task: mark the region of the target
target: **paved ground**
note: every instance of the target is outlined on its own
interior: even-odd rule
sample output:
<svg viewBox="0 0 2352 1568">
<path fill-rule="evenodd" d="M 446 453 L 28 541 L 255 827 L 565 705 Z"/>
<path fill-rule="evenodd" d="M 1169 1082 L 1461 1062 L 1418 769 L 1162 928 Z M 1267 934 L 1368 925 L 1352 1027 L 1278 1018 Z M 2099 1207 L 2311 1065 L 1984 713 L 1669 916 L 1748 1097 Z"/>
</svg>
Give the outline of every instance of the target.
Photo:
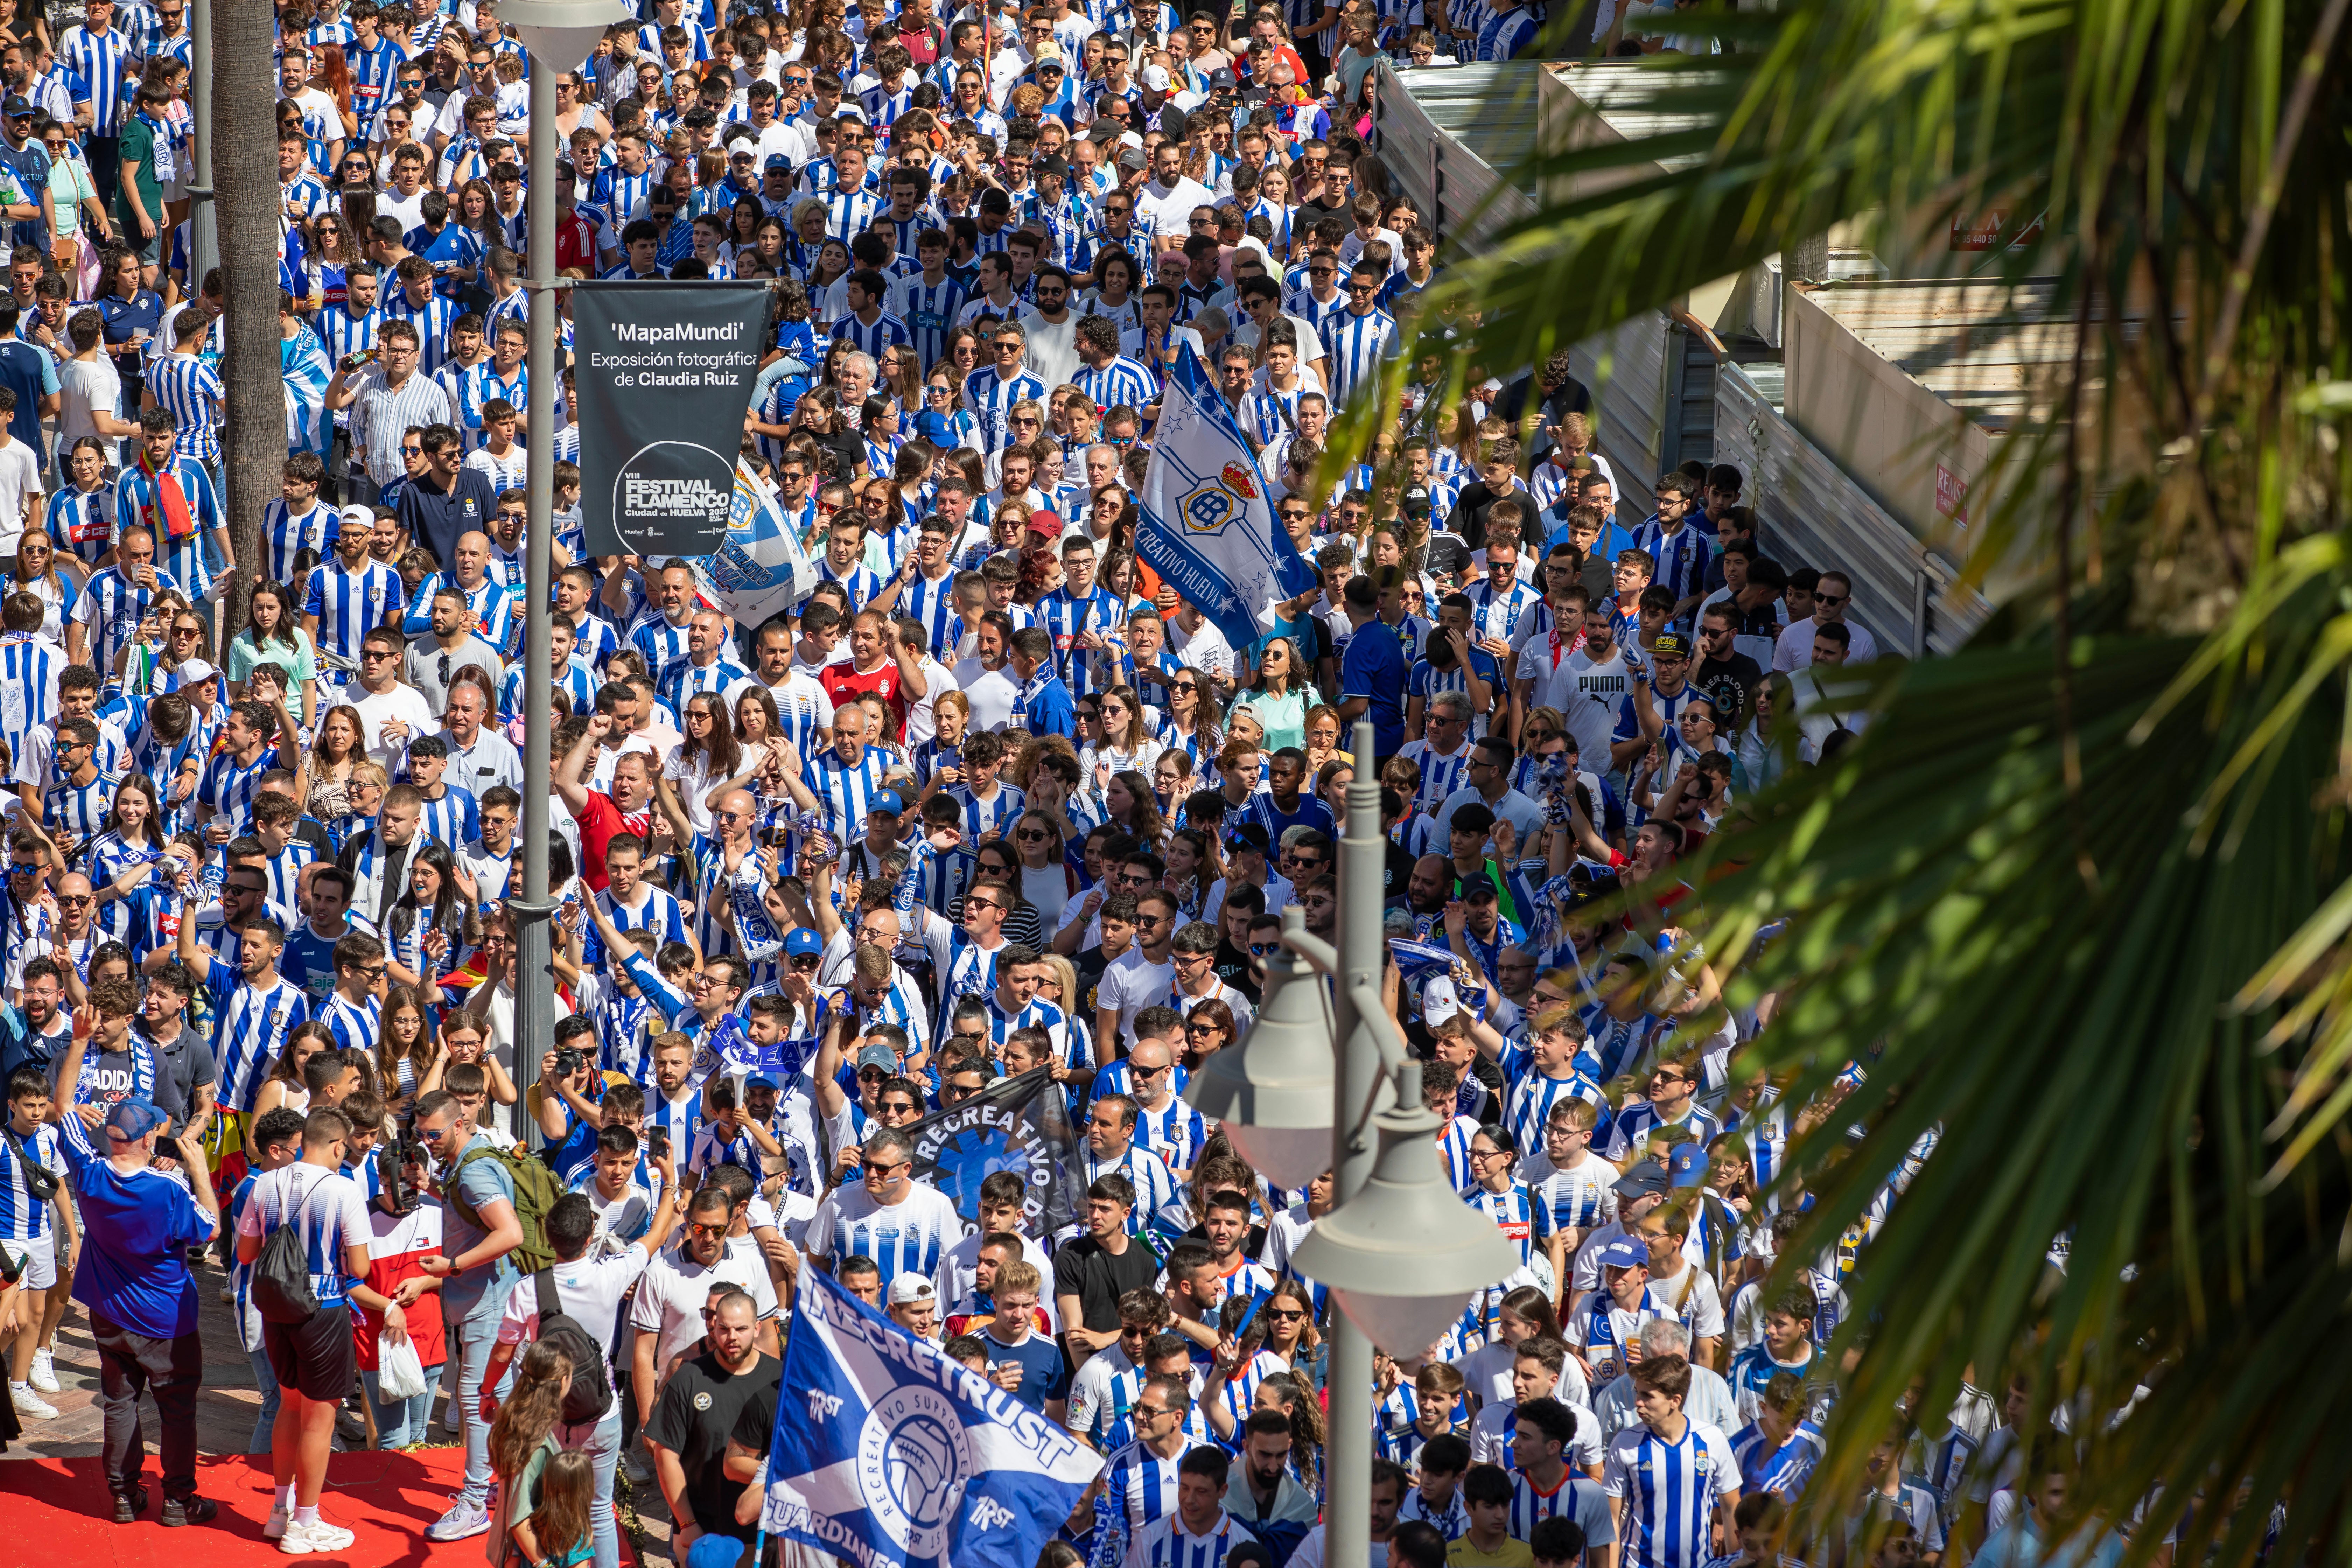
<svg viewBox="0 0 2352 1568">
<path fill-rule="evenodd" d="M 229 1307 L 219 1299 L 226 1276 L 208 1263 L 198 1268 L 202 1339 L 209 1352 L 198 1404 L 198 1444 L 203 1455 L 246 1453 L 260 1402 L 250 1366 L 240 1352 Z M 103 1420 L 98 1400 L 98 1362 L 85 1311 L 70 1305 L 56 1336 L 56 1369 L 63 1392 L 44 1396 L 61 1413 L 56 1421 L 24 1418 L 25 1440 L 0 1456 L 0 1465 L 33 1455 L 64 1458 L 100 1455 Z M 651 1506 L 645 1510 L 643 1542 L 647 1558 L 667 1560 L 667 1510 L 648 1485 Z M 142 1403 L 152 1473 L 158 1416 L 151 1396 Z M 346 1415 L 346 1436 L 352 1447 L 365 1446 L 356 1415 Z M 625 1493 L 623 1520 L 629 1519 Z"/>
</svg>

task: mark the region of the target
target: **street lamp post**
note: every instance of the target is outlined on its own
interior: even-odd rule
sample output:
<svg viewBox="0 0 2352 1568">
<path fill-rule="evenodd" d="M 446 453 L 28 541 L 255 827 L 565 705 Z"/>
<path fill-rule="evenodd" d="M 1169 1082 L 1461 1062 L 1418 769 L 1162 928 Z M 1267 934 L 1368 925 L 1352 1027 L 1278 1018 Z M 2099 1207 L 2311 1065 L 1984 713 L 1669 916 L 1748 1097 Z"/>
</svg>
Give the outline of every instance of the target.
<svg viewBox="0 0 2352 1568">
<path fill-rule="evenodd" d="M 513 916 L 516 971 L 515 1056 L 518 1079 L 535 1084 L 541 1053 L 552 1043 L 555 1016 L 548 856 L 551 789 L 551 724 L 546 696 L 551 686 L 551 531 L 556 340 L 559 303 L 555 260 L 557 153 L 555 75 L 581 65 L 609 26 L 634 16 L 622 0 L 511 0 L 502 10 L 530 56 L 526 276 L 528 296 L 527 479 L 525 715 L 520 898 L 510 885 L 506 904 Z M 512 1110 L 514 1133 L 526 1136 L 526 1098 L 520 1095 Z"/>
<path fill-rule="evenodd" d="M 1205 1116 L 1217 1118 L 1240 1152 L 1277 1187 L 1302 1187 L 1327 1168 L 1334 1174 L 1334 1209 L 1315 1223 L 1294 1257 L 1297 1273 L 1329 1289 L 1339 1310 L 1329 1326 L 1328 1373 L 1326 1562 L 1352 1564 L 1369 1560 L 1372 1345 L 1402 1357 L 1423 1353 L 1475 1291 L 1502 1280 L 1517 1264 L 1500 1230 L 1461 1201 L 1439 1172 L 1433 1142 L 1443 1121 L 1420 1105 L 1419 1071 L 1382 1000 L 1384 845 L 1372 726 L 1360 721 L 1353 739 L 1357 767 L 1347 795 L 1347 825 L 1339 854 L 1339 907 L 1337 947 L 1307 935 L 1296 905 L 1286 914 L 1281 951 L 1268 959 L 1265 1001 L 1252 1027 L 1234 1047 L 1214 1054 L 1192 1079 L 1184 1097 Z"/>
</svg>

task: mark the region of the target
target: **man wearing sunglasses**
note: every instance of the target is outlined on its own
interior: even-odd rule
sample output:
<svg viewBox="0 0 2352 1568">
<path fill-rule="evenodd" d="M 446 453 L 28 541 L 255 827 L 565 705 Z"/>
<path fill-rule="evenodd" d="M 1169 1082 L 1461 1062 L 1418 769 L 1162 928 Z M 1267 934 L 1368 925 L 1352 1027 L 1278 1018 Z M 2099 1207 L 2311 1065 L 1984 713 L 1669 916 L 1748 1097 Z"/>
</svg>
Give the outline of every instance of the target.
<svg viewBox="0 0 2352 1568">
<path fill-rule="evenodd" d="M 1779 636 L 1772 661 L 1773 670 L 1785 673 L 1806 668 L 1814 658 L 1815 633 L 1820 626 L 1836 624 L 1847 634 L 1845 663 L 1859 664 L 1875 658 L 1878 651 L 1874 638 L 1864 626 L 1846 619 L 1853 591 L 1851 580 L 1843 571 L 1822 571 L 1811 595 L 1811 614 L 1787 626 Z"/>
<path fill-rule="evenodd" d="M 807 1252 L 830 1272 L 838 1273 L 842 1262 L 855 1255 L 872 1258 L 879 1269 L 884 1289 L 902 1274 L 932 1279 L 950 1247 L 961 1239 L 967 1228 L 953 1202 L 935 1187 L 913 1176 L 915 1152 L 911 1140 L 899 1128 L 881 1127 L 868 1132 L 860 1149 L 861 1183 L 838 1187 L 822 1201 L 807 1232 Z"/>
</svg>

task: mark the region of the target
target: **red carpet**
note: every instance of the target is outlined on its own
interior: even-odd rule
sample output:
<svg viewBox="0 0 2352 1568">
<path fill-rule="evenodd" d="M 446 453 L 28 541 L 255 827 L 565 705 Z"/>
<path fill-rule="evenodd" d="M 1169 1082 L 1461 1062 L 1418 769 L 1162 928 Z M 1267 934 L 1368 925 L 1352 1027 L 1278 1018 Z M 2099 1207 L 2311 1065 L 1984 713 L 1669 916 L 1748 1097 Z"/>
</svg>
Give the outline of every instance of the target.
<svg viewBox="0 0 2352 1568">
<path fill-rule="evenodd" d="M 244 1568 L 282 1557 L 260 1533 L 271 1510 L 272 1484 L 267 1457 L 221 1457 L 199 1460 L 199 1490 L 220 1504 L 219 1517 L 212 1524 L 166 1531 L 155 1522 L 161 1503 L 152 1448 L 147 1462 L 148 1511 L 133 1525 L 114 1526 L 100 1459 L 0 1459 L 0 1563 L 43 1562 L 94 1568 Z M 321 1517 L 355 1533 L 354 1546 L 345 1553 L 306 1560 L 375 1568 L 448 1568 L 486 1564 L 486 1536 L 446 1544 L 427 1542 L 423 1531 L 446 1510 L 462 1472 L 463 1450 L 444 1447 L 406 1453 L 363 1451 L 333 1455 L 320 1506 Z M 632 1560 L 625 1535 L 621 1545 L 625 1563 Z"/>
</svg>

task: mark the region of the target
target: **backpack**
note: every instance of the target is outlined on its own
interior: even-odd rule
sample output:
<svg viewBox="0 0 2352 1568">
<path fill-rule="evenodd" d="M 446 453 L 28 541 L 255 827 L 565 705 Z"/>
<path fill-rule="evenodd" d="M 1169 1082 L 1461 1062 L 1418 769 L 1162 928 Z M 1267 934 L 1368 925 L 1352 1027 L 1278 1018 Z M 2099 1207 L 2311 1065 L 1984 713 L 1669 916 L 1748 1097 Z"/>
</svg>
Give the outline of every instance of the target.
<svg viewBox="0 0 2352 1568">
<path fill-rule="evenodd" d="M 250 1301 L 266 1321 L 284 1324 L 302 1323 L 318 1311 L 320 1306 L 312 1282 L 307 1249 L 298 1224 L 309 1200 L 325 1182 L 323 1176 L 310 1184 L 293 1214 L 269 1234 L 254 1264 L 248 1289 Z"/>
<path fill-rule="evenodd" d="M 539 1316 L 538 1339 L 562 1351 L 570 1360 L 573 1369 L 560 1416 L 563 1424 L 575 1426 L 600 1421 L 612 1405 L 612 1392 L 601 1344 L 582 1324 L 563 1312 L 551 1269 L 541 1268 L 534 1277 Z"/>
<path fill-rule="evenodd" d="M 513 1205 L 524 1237 L 511 1254 L 526 1274 L 548 1268 L 557 1260 L 545 1235 L 545 1218 L 562 1193 L 550 1166 L 531 1153 L 487 1145 L 467 1150 L 451 1169 L 442 1184 L 444 1202 L 469 1225 L 485 1231 L 489 1228 L 459 1190 L 457 1177 L 468 1164 L 485 1159 L 498 1162 L 506 1171 L 513 1186 Z"/>
</svg>

